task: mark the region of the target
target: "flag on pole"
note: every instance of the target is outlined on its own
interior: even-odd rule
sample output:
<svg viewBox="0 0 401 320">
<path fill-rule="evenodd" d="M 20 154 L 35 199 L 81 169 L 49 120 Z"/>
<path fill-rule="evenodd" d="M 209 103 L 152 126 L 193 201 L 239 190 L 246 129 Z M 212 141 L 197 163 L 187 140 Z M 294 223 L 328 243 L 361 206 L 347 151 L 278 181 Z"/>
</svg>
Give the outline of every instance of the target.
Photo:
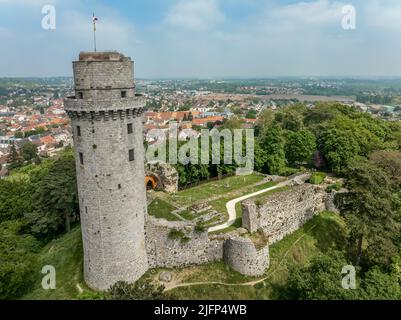
<svg viewBox="0 0 401 320">
<path fill-rule="evenodd" d="M 96 23 L 98 20 L 98 19 L 93 12 L 93 20 L 92 18 L 93 22 L 95 31 L 96 29 Z"/>
<path fill-rule="evenodd" d="M 98 18 L 96 17 L 94 13 L 93 14 L 93 19 L 92 17 L 93 22 L 94 32 L 94 49 L 95 53 L 97 51 L 96 46 L 96 23 L 98 20 Z"/>
</svg>

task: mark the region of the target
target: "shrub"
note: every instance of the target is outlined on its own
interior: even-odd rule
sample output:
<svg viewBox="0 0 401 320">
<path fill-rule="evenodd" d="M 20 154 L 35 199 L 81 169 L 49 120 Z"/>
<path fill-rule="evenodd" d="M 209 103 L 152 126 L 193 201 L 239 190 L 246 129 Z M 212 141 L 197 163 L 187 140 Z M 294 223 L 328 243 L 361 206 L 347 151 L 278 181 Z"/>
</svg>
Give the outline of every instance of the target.
<svg viewBox="0 0 401 320">
<path fill-rule="evenodd" d="M 185 243 L 184 244 L 189 242 L 191 239 L 190 237 L 186 236 L 185 236 L 181 238 L 181 243 Z"/>
<path fill-rule="evenodd" d="M 171 229 L 168 235 L 169 238 L 172 239 L 176 240 L 177 239 L 181 239 L 186 236 L 185 235 L 182 231 L 175 229 Z"/>
<path fill-rule="evenodd" d="M 201 233 L 206 231 L 206 227 L 199 223 L 195 226 L 195 231 Z"/>
<path fill-rule="evenodd" d="M 78 301 L 79 300 L 106 300 L 105 293 L 99 292 L 95 292 L 85 291 L 81 293 L 77 296 Z"/>
<path fill-rule="evenodd" d="M 340 183 L 336 183 L 336 184 L 329 185 L 326 189 L 327 194 L 328 193 L 331 193 L 333 190 L 338 191 L 340 191 L 341 187 L 342 187 Z"/>
<path fill-rule="evenodd" d="M 325 180 L 326 176 L 326 174 L 324 173 L 314 173 L 309 180 L 309 183 L 316 185 L 320 185 Z"/>
<path fill-rule="evenodd" d="M 107 299 L 114 300 L 169 300 L 168 296 L 164 292 L 164 286 L 156 286 L 149 282 L 145 282 L 137 281 L 136 283 L 132 284 L 120 281 L 115 284 L 111 287 L 107 293 Z"/>
</svg>

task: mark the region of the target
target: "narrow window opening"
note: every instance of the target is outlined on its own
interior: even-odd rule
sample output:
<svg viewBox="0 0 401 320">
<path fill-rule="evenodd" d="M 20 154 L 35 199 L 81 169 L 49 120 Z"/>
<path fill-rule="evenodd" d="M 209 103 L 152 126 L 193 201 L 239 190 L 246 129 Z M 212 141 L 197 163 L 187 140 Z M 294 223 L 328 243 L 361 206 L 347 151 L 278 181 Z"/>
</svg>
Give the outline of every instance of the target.
<svg viewBox="0 0 401 320">
<path fill-rule="evenodd" d="M 80 152 L 79 155 L 79 160 L 81 165 L 83 165 L 84 164 L 83 153 Z"/>
<path fill-rule="evenodd" d="M 121 91 L 121 98 L 126 98 L 127 96 L 127 91 Z"/>
<path fill-rule="evenodd" d="M 121 184 L 118 184 L 118 189 L 121 189 Z"/>
<path fill-rule="evenodd" d="M 80 137 L 81 137 L 81 127 L 79 126 L 76 127 L 77 131 L 77 136 Z"/>
<path fill-rule="evenodd" d="M 78 95 L 79 99 L 83 99 L 83 92 L 78 92 Z"/>
<path fill-rule="evenodd" d="M 135 159 L 134 153 L 134 149 L 130 149 L 132 150 L 129 150 L 129 161 L 134 161 Z"/>
<path fill-rule="evenodd" d="M 132 134 L 133 132 L 133 124 L 131 123 L 129 124 L 127 124 L 127 130 L 128 134 Z"/>
</svg>

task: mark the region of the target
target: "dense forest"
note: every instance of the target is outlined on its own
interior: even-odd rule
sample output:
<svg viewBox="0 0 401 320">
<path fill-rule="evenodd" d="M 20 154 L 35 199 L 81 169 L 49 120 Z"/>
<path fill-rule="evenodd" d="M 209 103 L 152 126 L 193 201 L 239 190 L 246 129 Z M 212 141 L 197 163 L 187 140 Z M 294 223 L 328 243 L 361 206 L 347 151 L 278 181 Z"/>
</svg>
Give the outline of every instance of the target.
<svg viewBox="0 0 401 320">
<path fill-rule="evenodd" d="M 311 109 L 301 104 L 281 109 L 275 112 L 266 109 L 259 118 L 255 133 L 255 170 L 267 174 L 287 175 L 306 170 L 319 170 L 345 178 L 345 186 L 350 192 L 337 195 L 336 202 L 346 223 L 347 235 L 334 249 L 315 259 L 306 267 L 292 268 L 287 286 L 281 290 L 283 299 L 373 299 L 380 298 L 401 299 L 401 258 L 400 254 L 401 184 L 401 124 L 377 119 L 366 113 L 361 113 L 352 108 L 338 104 L 322 103 Z M 77 223 L 79 213 L 75 176 L 75 164 L 72 150 L 67 150 L 56 159 L 45 160 L 38 164 L 30 164 L 14 170 L 10 177 L 0 181 L 0 282 L 0 299 L 18 298 L 32 286 L 32 275 L 37 267 L 37 252 L 49 241 L 69 231 L 71 223 Z M 178 165 L 181 186 L 215 176 L 233 173 L 237 167 L 235 163 L 231 165 Z M 354 291 L 341 289 L 338 270 L 348 264 L 356 266 L 358 274 L 358 284 L 363 290 Z M 222 128 L 234 129 L 242 127 L 241 121 L 233 119 L 223 124 Z"/>
</svg>

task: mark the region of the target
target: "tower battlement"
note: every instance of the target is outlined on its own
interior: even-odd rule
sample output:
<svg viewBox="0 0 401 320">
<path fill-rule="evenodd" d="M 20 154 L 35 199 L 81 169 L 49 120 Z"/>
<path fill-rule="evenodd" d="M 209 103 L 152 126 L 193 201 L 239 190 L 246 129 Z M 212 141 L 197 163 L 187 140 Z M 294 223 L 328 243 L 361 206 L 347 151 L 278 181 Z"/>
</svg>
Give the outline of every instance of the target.
<svg viewBox="0 0 401 320">
<path fill-rule="evenodd" d="M 89 100 L 77 99 L 76 97 L 72 97 L 65 99 L 65 109 L 70 118 L 73 118 L 85 120 L 93 120 L 98 118 L 102 118 L 106 120 L 110 118 L 113 119 L 117 117 L 122 118 L 140 117 L 144 114 L 145 97 L 138 95 L 134 97 L 108 100 Z"/>
<path fill-rule="evenodd" d="M 128 57 L 126 57 L 122 54 L 118 52 L 114 51 L 110 51 L 108 52 L 81 52 L 79 55 L 79 61 L 115 61 L 132 60 Z"/>
<path fill-rule="evenodd" d="M 131 59 L 117 52 L 81 52 L 79 56 L 79 60 L 73 62 L 73 67 L 75 88 L 75 96 L 77 99 L 90 100 L 102 100 L 135 97 L 134 71 L 133 70 L 134 63 Z"/>
</svg>

